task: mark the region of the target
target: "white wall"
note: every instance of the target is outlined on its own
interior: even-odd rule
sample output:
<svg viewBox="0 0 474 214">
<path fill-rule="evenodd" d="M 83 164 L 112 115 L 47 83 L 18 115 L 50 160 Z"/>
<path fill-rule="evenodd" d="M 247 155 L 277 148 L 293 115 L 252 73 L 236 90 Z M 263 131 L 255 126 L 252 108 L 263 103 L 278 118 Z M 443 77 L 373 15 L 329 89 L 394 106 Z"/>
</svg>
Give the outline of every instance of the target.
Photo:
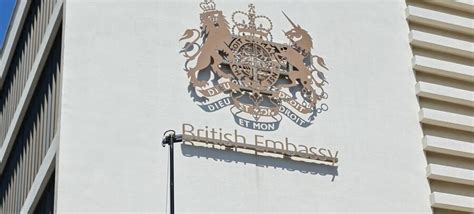
<svg viewBox="0 0 474 214">
<path fill-rule="evenodd" d="M 331 70 L 328 74 L 329 111 L 319 115 L 316 124 L 304 130 L 284 119 L 279 130 L 262 135 L 277 139 L 289 138 L 293 143 L 339 150 L 339 165 L 337 169 L 325 166 L 251 155 L 184 146 L 178 146 L 176 153 L 176 212 L 276 212 L 294 213 L 309 212 L 416 212 L 431 212 L 429 201 L 429 190 L 425 174 L 426 163 L 420 141 L 422 136 L 417 117 L 418 108 L 415 95 L 415 82 L 410 63 L 411 52 L 409 48 L 403 1 L 255 1 L 257 13 L 269 16 L 275 25 L 273 33 L 277 42 L 286 42 L 280 30 L 291 27 L 281 13 L 282 9 L 314 37 L 316 53 L 324 57 Z M 187 92 L 188 79 L 183 69 L 184 58 L 177 53 L 182 45 L 177 41 L 186 28 L 198 28 L 200 8 L 197 1 L 122 0 L 116 1 L 68 0 L 65 5 L 64 36 L 64 66 L 60 145 L 58 163 L 57 211 L 132 212 L 165 212 L 167 183 L 168 150 L 160 146 L 161 134 L 167 129 L 179 129 L 184 121 L 198 127 L 210 126 L 231 130 L 236 129 L 249 136 L 258 133 L 236 126 L 228 109 L 212 113 L 205 113 L 192 101 Z M 221 1 L 216 4 L 229 17 L 234 10 L 246 10 L 248 1 Z"/>
</svg>

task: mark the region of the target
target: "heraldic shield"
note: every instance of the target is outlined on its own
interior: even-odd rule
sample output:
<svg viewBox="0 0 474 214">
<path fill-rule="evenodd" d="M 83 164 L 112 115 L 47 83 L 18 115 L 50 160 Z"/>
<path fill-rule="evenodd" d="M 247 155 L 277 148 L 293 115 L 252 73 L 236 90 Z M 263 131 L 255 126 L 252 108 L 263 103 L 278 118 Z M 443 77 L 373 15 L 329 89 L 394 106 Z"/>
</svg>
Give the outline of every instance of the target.
<svg viewBox="0 0 474 214">
<path fill-rule="evenodd" d="M 311 53 L 313 42 L 311 37 L 306 30 L 296 24 L 283 12 L 283 16 L 289 21 L 292 28 L 288 31 L 282 31 L 288 40 L 287 44 L 273 42 L 272 30 L 273 26 L 272 22 L 268 17 L 256 14 L 255 5 L 249 4 L 247 12 L 241 11 L 235 11 L 231 17 L 232 27 L 227 20 L 222 11 L 218 10 L 213 0 L 206 0 L 200 3 L 202 11 L 200 15 L 201 25 L 199 29 L 187 29 L 180 40 L 185 44 L 180 52 L 186 59 L 184 67 L 190 82 L 188 90 L 193 100 L 207 113 L 229 108 L 236 123 L 245 128 L 263 131 L 273 131 L 278 129 L 284 116 L 299 127 L 307 127 L 313 124 L 318 114 L 328 110 L 328 105 L 322 102 L 329 97 L 324 90 L 324 86 L 328 83 L 324 74 L 328 69 L 322 57 Z"/>
</svg>

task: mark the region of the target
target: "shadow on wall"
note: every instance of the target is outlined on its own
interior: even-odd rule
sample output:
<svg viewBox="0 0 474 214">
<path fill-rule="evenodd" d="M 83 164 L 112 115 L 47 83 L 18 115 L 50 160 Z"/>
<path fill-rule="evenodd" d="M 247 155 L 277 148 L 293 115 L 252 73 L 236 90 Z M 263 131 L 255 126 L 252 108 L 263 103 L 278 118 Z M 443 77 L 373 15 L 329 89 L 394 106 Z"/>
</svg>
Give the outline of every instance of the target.
<svg viewBox="0 0 474 214">
<path fill-rule="evenodd" d="M 241 163 L 245 165 L 250 164 L 264 168 L 272 168 L 280 170 L 292 171 L 297 171 L 304 174 L 325 176 L 328 175 L 332 176 L 331 181 L 334 181 L 336 176 L 338 176 L 338 167 L 330 165 L 308 162 L 294 160 L 287 158 L 282 158 L 267 156 L 262 156 L 251 154 L 234 151 L 233 149 L 228 149 L 224 150 L 210 147 L 196 146 L 185 144 L 181 144 L 181 148 L 182 154 L 186 157 L 193 157 L 211 159 L 215 161 L 221 161 L 229 163 Z"/>
</svg>

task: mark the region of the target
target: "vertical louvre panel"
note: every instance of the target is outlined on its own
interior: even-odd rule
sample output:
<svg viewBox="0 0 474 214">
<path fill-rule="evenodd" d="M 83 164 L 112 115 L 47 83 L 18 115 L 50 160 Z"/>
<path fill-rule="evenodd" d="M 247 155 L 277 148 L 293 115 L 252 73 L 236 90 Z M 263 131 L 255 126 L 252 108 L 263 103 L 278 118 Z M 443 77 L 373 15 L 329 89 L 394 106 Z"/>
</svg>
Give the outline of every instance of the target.
<svg viewBox="0 0 474 214">
<path fill-rule="evenodd" d="M 27 149 L 25 146 L 22 151 L 21 151 L 23 155 L 22 155 L 20 159 L 21 159 L 19 169 L 20 169 L 20 173 L 19 177 L 20 177 L 19 187 L 20 187 L 18 191 L 19 197 L 20 198 L 24 197 L 25 183 L 26 178 L 25 175 L 25 162 L 27 155 L 26 153 Z M 22 207 L 18 206 L 17 210 L 22 209 L 20 208 Z M 22 140 L 23 139 L 18 140 L 21 142 Z"/>
<path fill-rule="evenodd" d="M 43 1 L 39 0 L 33 0 L 28 11 L 16 46 L 8 70 L 4 83 L 0 91 L 0 147 L 3 144 L 9 129 L 11 123 L 30 72 L 32 67 L 51 16 L 54 6 L 50 0 Z"/>
<path fill-rule="evenodd" d="M 53 139 L 57 132 L 56 121 L 58 113 L 58 104 L 57 100 L 60 77 L 61 35 L 61 29 L 59 29 L 42 71 L 31 100 L 29 104 L 24 118 L 22 122 L 17 136 L 7 160 L 4 170 L 0 176 L 0 213 L 19 213 L 22 207 L 36 175 Z M 45 207 L 49 209 L 51 200 L 46 198 Z M 50 190 L 45 190 L 45 194 L 50 195 Z"/>
<path fill-rule="evenodd" d="M 33 213 L 36 214 L 53 214 L 54 212 L 54 199 L 55 193 L 54 189 L 55 181 L 55 174 L 53 171 L 53 173 L 49 179 L 48 183 L 43 192 Z"/>
</svg>

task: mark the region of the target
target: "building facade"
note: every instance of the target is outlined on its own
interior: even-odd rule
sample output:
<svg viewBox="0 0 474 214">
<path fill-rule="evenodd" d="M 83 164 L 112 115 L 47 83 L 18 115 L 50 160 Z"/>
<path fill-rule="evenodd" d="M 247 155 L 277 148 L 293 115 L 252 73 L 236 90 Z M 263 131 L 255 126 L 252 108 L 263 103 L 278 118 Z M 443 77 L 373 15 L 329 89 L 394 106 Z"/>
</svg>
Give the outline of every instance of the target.
<svg viewBox="0 0 474 214">
<path fill-rule="evenodd" d="M 413 55 L 412 62 L 417 82 L 415 87 L 420 108 L 419 118 L 423 131 L 422 143 L 427 163 L 426 170 L 431 192 L 430 199 L 435 211 L 446 212 L 453 210 L 468 212 L 472 212 L 474 192 L 472 187 L 474 183 L 473 164 L 473 121 L 474 79 L 472 75 L 474 56 L 473 35 L 474 37 L 473 10 L 472 3 L 437 1 L 427 3 L 423 2 L 409 1 L 407 5 L 406 14 L 410 30 L 409 37 Z"/>
<path fill-rule="evenodd" d="M 32 212 L 37 213 L 46 213 L 54 211 L 55 181 L 55 159 L 58 147 L 57 141 L 58 137 L 60 98 L 62 42 L 62 1 L 17 1 L 15 15 L 11 22 L 10 29 L 1 60 L 1 112 L 0 119 L 1 129 L 0 133 L 1 149 L 1 175 L 0 180 L 1 204 L 1 213 L 7 213 Z"/>
<path fill-rule="evenodd" d="M 88 0 L 18 0 L 0 60 L 0 213 L 169 213 L 169 165 L 168 149 L 161 146 L 164 131 L 172 129 L 185 135 L 186 142 L 175 145 L 175 206 L 178 213 L 474 213 L 474 3 L 467 1 L 218 1 L 120 0 L 110 1 Z M 305 57 L 301 67 L 297 57 Z M 307 67 L 310 75 L 300 75 Z"/>
</svg>

